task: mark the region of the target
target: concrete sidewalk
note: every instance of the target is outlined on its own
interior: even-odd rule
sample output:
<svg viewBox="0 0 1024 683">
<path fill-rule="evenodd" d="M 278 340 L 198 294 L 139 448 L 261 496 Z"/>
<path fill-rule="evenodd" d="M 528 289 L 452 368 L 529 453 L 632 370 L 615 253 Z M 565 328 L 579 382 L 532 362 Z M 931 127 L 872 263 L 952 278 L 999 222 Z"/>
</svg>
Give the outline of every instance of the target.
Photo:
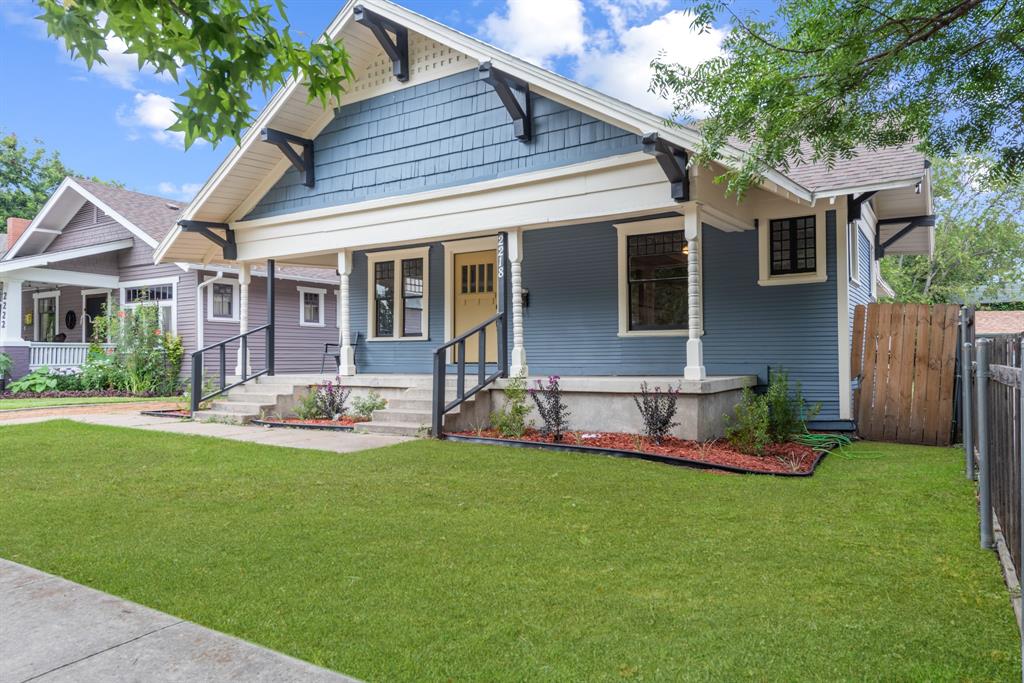
<svg viewBox="0 0 1024 683">
<path fill-rule="evenodd" d="M 261 444 L 297 448 L 304 448 L 346 453 L 391 445 L 409 440 L 405 437 L 347 432 L 280 428 L 273 429 L 257 426 L 196 422 L 142 415 L 136 410 L 117 410 L 104 413 L 83 413 L 51 414 L 44 416 L 26 415 L 22 417 L 0 421 L 0 426 L 31 423 L 62 418 L 93 424 L 144 429 L 179 434 L 193 434 Z"/>
<path fill-rule="evenodd" d="M 342 683 L 356 680 L 267 649 L 26 566 L 0 559 L 0 681 L 11 683 L 29 681 L 89 681 L 93 683 L 139 681 L 270 682 L 299 681 Z"/>
</svg>

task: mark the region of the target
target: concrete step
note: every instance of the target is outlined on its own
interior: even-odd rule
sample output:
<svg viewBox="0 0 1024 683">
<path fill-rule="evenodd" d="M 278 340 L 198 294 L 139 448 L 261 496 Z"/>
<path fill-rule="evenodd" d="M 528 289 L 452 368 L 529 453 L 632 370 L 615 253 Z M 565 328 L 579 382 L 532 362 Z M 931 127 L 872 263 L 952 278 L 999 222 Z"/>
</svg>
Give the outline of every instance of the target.
<svg viewBox="0 0 1024 683">
<path fill-rule="evenodd" d="M 380 411 L 375 411 L 373 415 L 372 422 L 401 423 L 408 423 L 429 424 L 431 420 L 431 413 L 428 411 L 413 411 L 392 409 L 388 408 Z"/>
<path fill-rule="evenodd" d="M 432 408 L 432 400 L 428 398 L 427 399 L 417 398 L 407 398 L 405 394 L 401 397 L 389 400 L 386 409 L 422 411 L 429 413 Z"/>
<path fill-rule="evenodd" d="M 221 411 L 216 409 L 194 412 L 193 419 L 200 422 L 215 422 L 244 425 L 249 423 L 252 419 L 256 419 L 259 415 L 254 415 Z"/>
<path fill-rule="evenodd" d="M 417 436 L 426 436 L 429 432 L 429 419 L 426 423 L 412 422 L 378 422 L 374 421 L 360 424 L 356 429 L 360 432 L 374 434 L 387 434 L 416 437 Z"/>
<path fill-rule="evenodd" d="M 246 392 L 237 392 L 233 389 L 224 397 L 228 402 L 239 403 L 254 403 L 266 405 L 276 405 L 282 394 Z"/>
<path fill-rule="evenodd" d="M 264 410 L 270 410 L 276 407 L 275 403 L 248 402 L 227 400 L 215 400 L 212 404 L 212 409 L 220 412 L 238 414 L 247 414 L 257 416 Z"/>
</svg>

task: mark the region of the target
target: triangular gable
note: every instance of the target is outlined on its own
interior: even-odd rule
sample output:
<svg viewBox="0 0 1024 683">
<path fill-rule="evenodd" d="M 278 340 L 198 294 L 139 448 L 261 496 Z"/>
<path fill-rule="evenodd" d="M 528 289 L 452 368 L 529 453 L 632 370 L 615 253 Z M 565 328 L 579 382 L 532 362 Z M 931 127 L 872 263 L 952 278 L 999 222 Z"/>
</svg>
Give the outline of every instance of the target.
<svg viewBox="0 0 1024 683">
<path fill-rule="evenodd" d="M 69 248 L 106 243 L 126 237 L 135 237 L 151 247 L 157 247 L 157 241 L 71 177 L 67 177 L 57 188 L 14 245 L 4 255 L 2 260 L 7 261 L 22 256 L 37 255 L 45 253 L 53 248 Z M 107 220 L 110 230 L 104 238 L 102 229 L 94 236 L 90 235 L 76 245 L 70 234 L 80 231 L 82 221 L 88 221 L 90 211 L 99 211 Z M 56 241 L 70 225 L 72 230 L 68 237 L 60 242 Z"/>
<path fill-rule="evenodd" d="M 380 59 L 381 53 L 371 32 L 354 21 L 354 9 L 357 4 L 409 29 L 411 45 L 436 45 L 439 65 L 451 67 L 452 56 L 458 56 L 456 67 L 471 68 L 483 62 L 491 62 L 494 67 L 529 85 L 532 92 L 637 135 L 655 131 L 665 140 L 692 150 L 699 144 L 699 133 L 689 128 L 667 124 L 663 118 L 581 85 L 386 0 L 350 0 L 325 32 L 333 38 L 341 37 L 354 59 L 370 58 L 376 66 L 374 73 L 396 90 L 416 86 L 416 73 L 412 74 L 409 83 L 401 84 L 390 76 L 390 64 Z M 228 155 L 182 214 L 183 219 L 225 222 L 240 220 L 273 187 L 288 168 L 288 163 L 276 149 L 260 141 L 260 131 L 267 126 L 307 139 L 315 138 L 334 118 L 333 111 L 324 111 L 317 102 L 309 102 L 307 90 L 294 80 L 276 93 L 236 147 Z M 768 172 L 765 185 L 804 201 L 813 199 L 810 192 L 781 173 Z M 175 230 L 163 240 L 156 253 L 159 259 L 179 232 Z M 194 258 L 203 259 L 209 247 L 196 240 Z M 725 151 L 738 160 L 744 152 L 730 148 Z M 355 98 L 361 86 L 357 83 L 353 91 Z M 343 96 L 342 105 L 352 101 Z"/>
</svg>

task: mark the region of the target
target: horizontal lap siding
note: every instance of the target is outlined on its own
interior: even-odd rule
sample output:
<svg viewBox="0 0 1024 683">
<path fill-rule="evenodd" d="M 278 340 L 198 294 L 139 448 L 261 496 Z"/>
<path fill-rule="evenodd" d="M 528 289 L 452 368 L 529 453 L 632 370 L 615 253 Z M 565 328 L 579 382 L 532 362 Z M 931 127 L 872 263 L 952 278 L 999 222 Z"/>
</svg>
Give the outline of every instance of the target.
<svg viewBox="0 0 1024 683">
<path fill-rule="evenodd" d="M 320 372 L 324 343 L 338 343 L 336 283 L 299 282 L 277 278 L 275 282 L 275 370 L 278 374 Z M 299 326 L 300 302 L 298 290 L 299 286 L 326 290 L 324 301 L 324 327 Z M 239 334 L 239 321 L 210 321 L 207 292 L 203 289 L 204 345 L 208 346 Z M 266 324 L 266 278 L 253 277 L 249 289 L 249 329 Z M 257 372 L 265 367 L 265 333 L 261 332 L 248 338 L 252 369 Z M 239 346 L 238 341 L 228 344 L 227 361 L 227 373 L 233 375 Z M 204 366 L 209 374 L 216 372 L 219 366 L 219 354 L 210 352 L 204 359 Z M 199 273 L 199 278 L 214 277 L 215 272 Z M 332 362 L 328 362 L 325 371 L 332 371 Z M 225 281 L 237 282 L 237 278 L 226 277 Z"/>
<path fill-rule="evenodd" d="M 639 150 L 641 146 L 639 137 L 542 97 L 533 95 L 533 138 L 525 143 L 515 138 L 510 117 L 491 87 L 477 80 L 477 70 L 470 70 L 338 108 L 335 118 L 314 141 L 316 185 L 307 189 L 296 170 L 289 169 L 246 218 L 264 217 L 486 180 Z"/>
<path fill-rule="evenodd" d="M 85 202 L 81 208 L 71 219 L 47 249 L 49 253 L 110 242 L 132 236 L 130 232 L 114 220 L 99 210 L 89 202 Z"/>
<path fill-rule="evenodd" d="M 368 341 L 368 293 L 371 289 L 368 280 L 368 263 L 365 252 L 357 252 L 354 257 L 353 268 L 350 278 L 350 325 L 355 347 L 355 360 L 358 371 L 368 373 L 380 372 L 384 373 L 393 372 L 426 373 L 432 371 L 433 352 L 444 341 L 444 252 L 442 243 L 431 243 L 429 252 L 428 295 L 429 303 L 428 319 L 429 341 Z"/>
<path fill-rule="evenodd" d="M 524 310 L 525 345 L 531 374 L 598 375 L 681 374 L 685 363 L 685 337 L 618 337 L 617 233 L 611 222 L 589 225 L 527 231 L 524 236 L 523 286 L 530 290 L 529 306 Z"/>
<path fill-rule="evenodd" d="M 763 287 L 758 285 L 758 258 L 757 235 L 754 231 L 727 233 L 706 227 L 703 231 L 704 307 L 705 332 L 704 341 L 705 362 L 709 374 L 757 374 L 762 383 L 767 381 L 767 368 L 788 370 L 791 381 L 800 381 L 807 400 L 823 404 L 819 419 L 839 419 L 837 309 L 834 213 L 827 227 L 827 282 Z"/>
</svg>

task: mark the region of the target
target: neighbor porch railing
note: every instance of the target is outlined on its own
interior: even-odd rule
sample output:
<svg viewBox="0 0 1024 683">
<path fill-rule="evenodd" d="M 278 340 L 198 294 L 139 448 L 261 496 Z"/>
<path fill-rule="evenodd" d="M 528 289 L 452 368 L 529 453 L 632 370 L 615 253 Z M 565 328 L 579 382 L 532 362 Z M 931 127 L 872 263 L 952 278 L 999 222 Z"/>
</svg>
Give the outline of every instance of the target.
<svg viewBox="0 0 1024 683">
<path fill-rule="evenodd" d="M 29 365 L 30 371 L 45 367 L 55 370 L 81 367 L 86 360 L 90 344 L 86 343 L 46 342 L 30 342 L 30 360 Z M 102 344 L 101 348 L 112 348 L 111 344 Z"/>
</svg>

